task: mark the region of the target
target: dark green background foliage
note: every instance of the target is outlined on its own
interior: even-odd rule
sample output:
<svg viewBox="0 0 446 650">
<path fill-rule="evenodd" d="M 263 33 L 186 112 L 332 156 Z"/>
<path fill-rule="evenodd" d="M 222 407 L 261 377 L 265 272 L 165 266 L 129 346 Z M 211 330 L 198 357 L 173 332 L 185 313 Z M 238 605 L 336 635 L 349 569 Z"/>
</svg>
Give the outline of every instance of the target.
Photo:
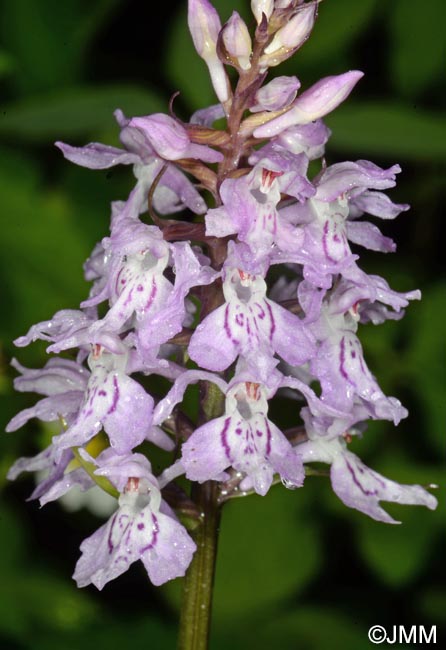
<svg viewBox="0 0 446 650">
<path fill-rule="evenodd" d="M 403 321 L 361 328 L 367 360 L 387 393 L 398 396 L 410 409 L 410 417 L 396 429 L 389 423 L 374 423 L 353 448 L 366 462 L 389 477 L 402 482 L 439 483 L 440 507 L 433 513 L 420 508 L 388 506 L 403 525 L 387 527 L 343 506 L 333 494 L 327 478 L 309 477 L 304 488 L 293 492 L 275 486 L 265 499 L 256 496 L 229 503 L 224 512 L 217 572 L 213 648 L 297 649 L 367 648 L 367 629 L 373 624 L 441 624 L 446 610 L 444 583 L 444 326 L 445 318 L 444 235 L 440 195 L 446 140 L 442 120 L 442 57 L 445 4 L 443 0 L 324 0 L 312 40 L 277 72 L 297 75 L 306 87 L 321 77 L 358 67 L 367 73 L 347 103 L 326 120 L 334 132 L 327 154 L 328 163 L 365 158 L 385 167 L 398 161 L 404 169 L 392 199 L 412 203 L 412 210 L 383 228 L 399 242 L 396 255 L 365 254 L 362 266 L 387 278 L 396 290 L 423 289 L 423 301 L 412 305 Z M 69 165 L 51 143 L 58 138 L 78 145 L 94 140 L 118 144 L 112 111 L 119 106 L 129 115 L 165 111 L 171 93 L 182 90 L 174 108 L 185 120 L 192 110 L 214 102 L 204 64 L 195 56 L 185 25 L 185 2 L 155 4 L 138 0 L 2 0 L 1 7 L 0 87 L 1 288 L 2 296 L 0 388 L 2 427 L 18 409 L 34 404 L 34 396 L 13 394 L 9 361 L 15 353 L 11 340 L 61 308 L 76 307 L 87 291 L 80 267 L 96 241 L 107 232 L 110 200 L 126 197 L 132 182 L 130 170 L 92 172 Z M 159 590 L 152 588 L 139 565 L 98 594 L 94 589 L 77 590 L 70 578 L 81 540 L 102 523 L 85 509 L 73 514 L 53 503 L 40 510 L 36 504 L 24 502 L 34 486 L 29 477 L 7 486 L 5 472 L 17 456 L 37 453 L 49 433 L 34 421 L 25 430 L 0 438 L 0 646 L 6 650 L 152 648 L 159 650 L 174 647 L 179 584 Z M 24 364 L 43 364 L 44 346 L 37 344 L 17 354 Z M 248 3 L 220 0 L 217 4 L 225 20 L 233 4 L 246 16 Z M 281 402 L 272 412 L 277 421 L 291 421 Z"/>
</svg>

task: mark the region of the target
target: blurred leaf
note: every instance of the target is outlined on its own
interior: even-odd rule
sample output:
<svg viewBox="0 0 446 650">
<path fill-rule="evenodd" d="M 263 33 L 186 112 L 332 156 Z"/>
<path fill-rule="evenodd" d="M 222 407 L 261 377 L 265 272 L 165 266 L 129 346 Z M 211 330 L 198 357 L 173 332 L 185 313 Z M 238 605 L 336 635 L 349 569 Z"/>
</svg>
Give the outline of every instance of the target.
<svg viewBox="0 0 446 650">
<path fill-rule="evenodd" d="M 82 232 L 84 240 L 94 243 L 106 235 L 109 228 L 110 214 L 110 205 L 113 200 L 126 200 L 135 183 L 131 166 L 121 166 L 106 170 L 92 170 L 75 165 L 68 161 L 63 159 L 61 152 L 54 147 L 54 151 L 61 174 L 61 190 L 71 205 L 75 214 L 76 226 Z M 112 136 L 101 141 L 119 146 L 119 141 L 115 142 L 115 138 Z M 83 275 L 81 270 L 78 275 Z"/>
<path fill-rule="evenodd" d="M 401 332 L 401 322 L 389 320 L 377 326 L 370 324 L 360 328 L 360 337 L 364 350 L 364 355 L 367 363 L 373 373 L 379 376 L 379 383 L 384 392 L 393 389 L 399 378 L 404 367 L 404 359 L 397 345 Z"/>
<path fill-rule="evenodd" d="M 445 123 L 443 118 L 436 114 L 421 110 L 385 103 L 362 103 L 351 101 L 326 118 L 326 123 L 334 131 L 329 145 L 340 151 L 358 153 L 363 157 L 373 153 L 396 159 L 400 157 L 413 160 L 443 160 L 446 153 Z"/>
<path fill-rule="evenodd" d="M 197 54 L 187 24 L 187 11 L 185 7 L 177 12 L 171 23 L 165 58 L 165 73 L 172 86 L 172 92 L 179 91 L 191 111 L 208 105 L 217 103 L 217 99 L 214 93 L 206 64 Z M 216 0 L 213 4 L 219 13 L 223 24 L 229 17 L 231 10 L 236 10 L 248 20 L 253 19 L 247 16 L 247 3 L 243 0 L 234 0 L 230 3 L 226 0 Z"/>
<path fill-rule="evenodd" d="M 95 609 L 87 594 L 79 591 L 74 584 L 50 576 L 46 573 L 22 572 L 18 569 L 9 579 L 8 574 L 3 577 L 0 587 L 0 602 L 7 603 L 8 619 L 6 629 L 14 629 L 18 636 L 28 636 L 36 627 L 53 629 L 72 630 L 86 625 L 95 617 Z M 0 619 L 0 625 L 5 622 L 6 617 Z"/>
<path fill-rule="evenodd" d="M 368 565 L 378 576 L 380 580 L 388 584 L 396 586 L 408 584 L 419 574 L 427 563 L 432 535 L 432 528 L 429 524 L 429 517 L 432 513 L 424 513 L 423 517 L 408 506 L 404 514 L 404 522 L 402 526 L 387 525 L 376 522 L 365 517 L 358 525 L 358 538 L 360 551 Z M 383 508 L 388 508 L 386 503 Z"/>
<path fill-rule="evenodd" d="M 444 526 L 444 489 L 431 492 L 442 501 L 435 512 L 420 506 L 401 505 L 394 503 L 382 502 L 382 507 L 386 510 L 398 521 L 402 521 L 402 525 L 389 525 L 375 521 L 365 516 L 358 518 L 357 537 L 359 550 L 365 561 L 382 582 L 394 586 L 403 586 L 408 584 L 418 576 L 430 560 L 430 555 L 438 533 L 438 525 Z M 378 468 L 379 473 L 402 484 L 418 484 L 425 485 L 429 483 L 441 482 L 443 473 L 441 468 L 431 467 L 412 466 L 398 456 L 388 454 Z"/>
<path fill-rule="evenodd" d="M 54 93 L 37 96 L 4 107 L 0 119 L 0 135 L 33 141 L 44 142 L 67 137 L 84 137 L 88 134 L 110 128 L 114 125 L 113 111 L 120 107 L 128 115 L 145 114 L 165 110 L 166 104 L 154 92 L 142 89 L 136 86 L 109 85 L 100 87 L 81 86 Z"/>
<path fill-rule="evenodd" d="M 4 50 L 0 50 L 0 78 L 5 77 L 11 74 L 14 69 L 15 65 L 14 57 Z"/>
<path fill-rule="evenodd" d="M 248 648 L 254 648 L 258 650 L 269 650 L 276 648 L 283 650 L 295 650 L 299 648 L 306 650 L 326 650 L 333 647 L 346 649 L 363 648 L 367 638 L 367 627 L 358 629 L 356 622 L 347 618 L 335 610 L 321 607 L 307 607 L 300 605 L 293 611 L 280 611 L 268 610 L 261 619 L 252 621 L 248 619 L 240 629 L 231 625 L 230 630 L 223 628 L 216 628 L 214 641 L 210 646 L 216 650 L 224 650 L 229 647 L 233 650 L 242 650 Z"/>
<path fill-rule="evenodd" d="M 35 166 L 24 159 L 6 154 L 0 157 L 0 190 L 2 197 L 2 217 L 4 224 L 2 230 L 3 250 L 0 262 L 0 272 L 5 290 L 3 296 L 3 308 L 9 319 L 2 319 L 2 333 L 8 338 L 15 333 L 8 328 L 19 327 L 24 329 L 37 319 L 50 317 L 55 310 L 73 306 L 80 301 L 86 288 L 82 275 L 81 266 L 89 250 L 89 244 L 82 241 L 75 222 L 76 205 L 72 208 L 64 195 L 49 191 L 41 193 L 38 188 L 38 178 Z"/>
<path fill-rule="evenodd" d="M 113 13 L 114 9 L 119 6 L 121 0 L 96 0 L 88 3 L 88 10 L 78 21 L 75 28 L 74 37 L 79 46 L 86 45 L 99 29 L 103 29 L 108 16 Z M 78 0 L 74 0 L 77 7 L 79 7 Z M 59 6 L 56 1 L 56 5 L 59 9 Z"/>
<path fill-rule="evenodd" d="M 3 503 L 0 504 L 0 528 L 1 532 L 0 541 L 1 548 L 0 557 L 0 570 L 2 577 L 8 572 L 14 572 L 20 564 L 24 551 L 24 532 L 20 524 L 19 518 Z"/>
<path fill-rule="evenodd" d="M 146 650 L 150 648 L 154 650 L 172 650 L 175 646 L 177 632 L 173 626 L 168 626 L 163 620 L 155 618 L 149 614 L 141 619 L 134 619 L 127 616 L 118 619 L 102 618 L 94 626 L 86 627 L 78 631 L 66 631 L 62 634 L 40 635 L 29 645 L 29 650 L 80 650 L 121 650 L 130 646 L 132 650 Z"/>
<path fill-rule="evenodd" d="M 117 0 L 95 0 L 84 6 L 77 0 L 42 0 L 38 2 L 34 0 L 16 0 L 12 2 L 3 2 L 2 31 L 3 38 L 16 58 L 18 71 L 16 81 L 20 89 L 32 92 L 54 88 L 75 81 L 79 74 L 82 61 L 89 40 L 106 16 L 117 4 Z"/>
<path fill-rule="evenodd" d="M 213 92 L 205 63 L 197 55 L 185 23 L 186 11 L 179 11 L 172 22 L 168 44 L 166 50 L 165 65 L 166 75 L 172 87 L 172 92 L 180 90 L 182 98 L 188 103 L 192 111 L 204 105 L 216 104 L 217 100 Z"/>
<path fill-rule="evenodd" d="M 259 611 L 304 588 L 318 570 L 320 562 L 320 546 L 317 531 L 302 509 L 304 495 L 300 491 L 292 492 L 278 486 L 270 490 L 266 497 L 253 496 L 246 499 L 238 499 L 226 505 L 223 513 L 214 598 L 215 614 L 216 619 L 237 619 L 253 611 Z"/>
<path fill-rule="evenodd" d="M 300 491 L 294 492 L 278 486 L 271 489 L 265 497 L 255 495 L 231 501 L 224 506 L 219 541 L 213 607 L 215 621 L 239 621 L 242 617 L 258 612 L 303 589 L 318 571 L 321 560 L 321 547 L 316 529 L 304 511 L 304 494 Z M 182 581 L 176 580 L 164 585 L 163 591 L 170 603 L 178 608 L 180 604 Z"/>
<path fill-rule="evenodd" d="M 422 595 L 419 600 L 419 604 L 417 608 L 423 616 L 429 617 L 431 619 L 435 622 L 439 622 L 444 620 L 444 614 L 446 610 L 446 592 L 443 587 L 442 591 L 438 588 L 432 588 Z"/>
<path fill-rule="evenodd" d="M 81 592 L 72 584 L 64 580 L 59 580 L 45 572 L 35 571 L 35 564 L 29 569 L 26 564 L 26 533 L 19 524 L 19 520 L 3 503 L 0 512 L 1 547 L 0 558 L 1 579 L 0 584 L 0 635 L 5 633 L 17 638 L 24 639 L 38 628 L 46 627 L 54 629 L 76 629 L 88 624 L 96 613 L 92 603 L 85 592 Z"/>
<path fill-rule="evenodd" d="M 391 46 L 390 71 L 392 80 L 396 88 L 400 93 L 410 96 L 416 96 L 428 88 L 436 77 L 442 73 L 444 66 L 444 28 L 446 17 L 446 6 L 443 0 L 429 0 L 420 4 L 403 0 L 395 0 L 388 5 L 390 10 Z"/>
<path fill-rule="evenodd" d="M 408 361 L 407 368 L 414 390 L 424 405 L 423 417 L 425 421 L 424 431 L 429 435 L 430 439 L 440 453 L 444 454 L 445 445 L 444 432 L 444 423 L 446 419 L 445 399 L 446 379 L 445 329 L 444 324 L 446 320 L 446 283 L 442 282 L 424 290 L 422 302 L 419 307 L 407 316 L 408 322 L 411 326 L 412 338 L 411 343 L 407 356 Z"/>
<path fill-rule="evenodd" d="M 26 571 L 24 566 L 10 574 L 3 575 L 0 585 L 0 629 L 22 639 L 31 638 L 37 629 L 74 630 L 85 626 L 92 621 L 96 613 L 96 609 L 86 593 L 78 590 L 74 584 L 49 576 L 47 572 L 40 574 Z"/>
</svg>

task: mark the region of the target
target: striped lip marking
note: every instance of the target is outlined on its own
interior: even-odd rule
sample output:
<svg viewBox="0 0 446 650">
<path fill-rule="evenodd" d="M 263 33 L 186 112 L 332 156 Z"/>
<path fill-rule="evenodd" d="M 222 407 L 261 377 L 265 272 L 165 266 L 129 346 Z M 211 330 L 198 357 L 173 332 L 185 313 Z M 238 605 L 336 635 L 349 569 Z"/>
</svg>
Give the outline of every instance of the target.
<svg viewBox="0 0 446 650">
<path fill-rule="evenodd" d="M 228 443 L 227 436 L 227 432 L 231 422 L 231 418 L 229 417 L 224 421 L 224 426 L 220 434 L 221 440 L 222 445 L 225 452 L 225 454 L 229 461 L 232 462 L 231 455 L 231 449 Z"/>
<path fill-rule="evenodd" d="M 140 549 L 141 554 L 149 550 L 153 549 L 157 542 L 159 531 L 159 525 L 158 520 L 155 514 L 151 512 L 152 523 L 152 527 L 153 535 L 151 540 L 149 544 Z"/>
<path fill-rule="evenodd" d="M 239 269 L 237 269 L 239 276 L 242 282 L 251 280 L 253 281 L 255 280 L 255 276 L 252 276 L 251 274 Z"/>
<path fill-rule="evenodd" d="M 102 354 L 103 346 L 99 344 L 93 344 L 92 347 L 92 356 L 93 360 L 98 360 Z"/>
<path fill-rule="evenodd" d="M 139 490 L 139 485 L 140 479 L 137 477 L 129 477 L 126 485 L 124 489 L 124 493 L 133 492 L 138 492 Z"/>
<path fill-rule="evenodd" d="M 285 173 L 281 171 L 277 172 L 263 168 L 262 170 L 261 187 L 262 191 L 267 191 L 271 188 L 272 184 L 276 178 L 281 176 Z"/>
<path fill-rule="evenodd" d="M 113 376 L 113 385 L 114 389 L 113 396 L 113 400 L 110 408 L 107 413 L 109 414 L 113 413 L 116 409 L 119 399 L 120 394 L 117 376 Z"/>
<path fill-rule="evenodd" d="M 361 491 L 361 492 L 367 496 L 379 497 L 379 488 L 369 490 L 363 486 L 357 477 L 354 469 L 347 459 L 344 459 L 348 470 L 352 477 L 353 482 Z M 384 490 L 386 486 L 385 482 L 374 472 L 371 470 L 367 471 L 373 478 L 380 487 Z M 365 474 L 365 469 L 358 464 L 357 469 L 361 475 Z"/>
<path fill-rule="evenodd" d="M 252 400 L 257 401 L 260 399 L 260 385 L 259 383 L 251 382 L 245 382 L 245 387 L 248 398 Z"/>
</svg>

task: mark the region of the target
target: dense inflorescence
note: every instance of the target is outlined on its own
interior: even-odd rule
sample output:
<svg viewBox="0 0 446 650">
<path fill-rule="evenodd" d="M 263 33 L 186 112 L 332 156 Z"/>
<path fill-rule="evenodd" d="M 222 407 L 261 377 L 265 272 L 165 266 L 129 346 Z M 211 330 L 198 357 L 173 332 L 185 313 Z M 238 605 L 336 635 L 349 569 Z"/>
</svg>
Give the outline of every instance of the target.
<svg viewBox="0 0 446 650">
<path fill-rule="evenodd" d="M 33 418 L 60 424 L 60 432 L 37 457 L 19 459 L 8 473 L 11 480 L 24 471 L 47 471 L 31 496 L 44 504 L 62 496 L 75 486 L 86 491 L 98 485 L 118 498 L 118 507 L 108 522 L 83 542 L 74 576 L 80 587 L 92 583 L 101 588 L 140 558 L 155 585 L 185 574 L 196 547 L 182 521 L 201 517 L 198 509 L 174 482 L 181 474 L 194 483 L 215 482 L 221 503 L 235 493 L 266 494 L 275 479 L 291 489 L 303 486 L 306 462 L 329 463 L 332 488 L 344 503 L 378 520 L 396 523 L 380 505 L 380 500 L 436 507 L 436 499 L 420 486 L 399 485 L 366 467 L 347 447 L 369 419 L 385 419 L 397 424 L 408 413 L 396 398 L 385 396 L 365 362 L 357 331 L 360 324 L 401 318 L 409 300 L 419 299 L 419 292 L 397 293 L 381 277 L 364 273 L 350 243 L 383 253 L 395 250 L 395 244 L 362 215 L 392 220 L 409 206 L 393 203 L 383 191 L 394 187 L 398 164 L 385 170 L 365 160 L 327 165 L 323 153 L 331 133 L 321 119 L 345 99 L 363 74 L 356 71 L 325 78 L 301 93 L 298 78 L 279 76 L 265 83 L 267 71 L 292 55 L 308 38 L 316 17 L 318 3 L 299 0 L 252 0 L 256 28 L 252 35 L 236 11 L 224 26 L 208 0 L 189 0 L 189 25 L 196 50 L 207 64 L 219 104 L 197 111 L 186 124 L 172 113 L 129 118 L 115 111 L 123 149 L 94 143 L 79 148 L 57 142 L 66 159 L 90 169 L 106 169 L 118 164 L 131 165 L 137 182 L 127 200 L 112 203 L 110 233 L 95 247 L 85 266 L 85 278 L 93 284 L 79 310 L 61 310 L 47 321 L 35 325 L 15 343 L 22 347 L 39 338 L 49 342 L 48 352 L 55 353 L 41 370 L 28 369 L 13 361 L 20 375 L 15 381 L 16 390 L 38 392 L 44 397 L 33 407 L 19 413 L 7 426 L 11 432 Z M 268 404 L 278 392 L 287 399 L 294 426 L 282 432 L 268 417 Z M 183 409 L 184 395 L 191 384 L 198 384 L 200 406 L 198 419 L 192 422 Z M 149 461 L 151 444 L 170 452 L 171 462 L 156 477 Z M 151 394 L 147 386 L 155 374 L 171 387 L 163 394 Z M 237 80 L 231 83 L 225 66 L 235 68 Z"/>
</svg>

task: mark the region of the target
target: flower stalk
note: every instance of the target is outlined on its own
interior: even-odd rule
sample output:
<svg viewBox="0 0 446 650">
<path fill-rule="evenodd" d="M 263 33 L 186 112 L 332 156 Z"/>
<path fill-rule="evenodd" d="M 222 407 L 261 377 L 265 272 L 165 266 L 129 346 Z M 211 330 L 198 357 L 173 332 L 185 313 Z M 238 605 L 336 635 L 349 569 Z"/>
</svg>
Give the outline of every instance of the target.
<svg viewBox="0 0 446 650">
<path fill-rule="evenodd" d="M 192 561 L 186 573 L 183 584 L 178 650 L 206 650 L 208 646 L 211 620 L 213 589 L 221 509 L 217 502 L 218 494 L 218 487 L 215 482 L 209 481 L 201 485 L 195 485 L 192 496 L 195 502 L 201 510 L 201 522 L 192 534 L 197 548 Z"/>
</svg>

